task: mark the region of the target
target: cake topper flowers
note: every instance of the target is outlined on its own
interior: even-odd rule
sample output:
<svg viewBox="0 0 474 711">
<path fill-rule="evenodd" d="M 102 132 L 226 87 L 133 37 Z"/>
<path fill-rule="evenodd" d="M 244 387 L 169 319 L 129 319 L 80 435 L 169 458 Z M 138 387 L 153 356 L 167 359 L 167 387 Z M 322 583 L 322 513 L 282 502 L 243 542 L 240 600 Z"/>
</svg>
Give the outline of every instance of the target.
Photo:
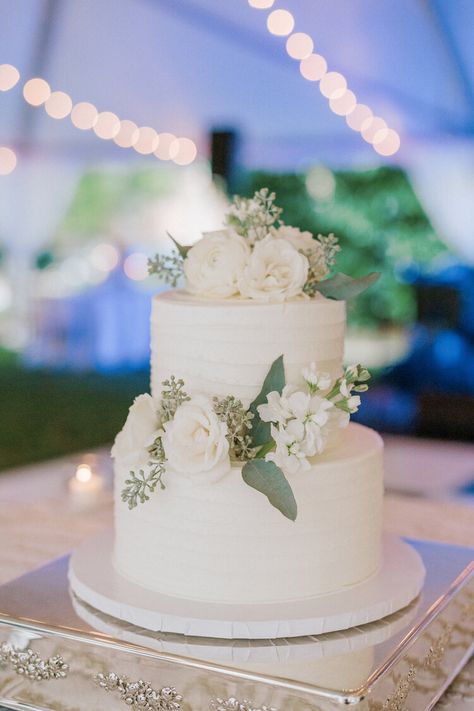
<svg viewBox="0 0 474 711">
<path fill-rule="evenodd" d="M 314 297 L 319 293 L 328 298 L 341 300 L 356 296 L 378 279 L 378 273 L 371 273 L 357 280 L 341 273 L 331 275 L 340 247 L 334 234 L 313 236 L 310 232 L 284 224 L 281 218 L 282 209 L 275 205 L 275 194 L 264 187 L 251 198 L 234 197 L 226 217 L 226 226 L 221 230 L 204 233 L 201 240 L 191 246 L 182 246 L 170 236 L 176 248 L 171 255 L 158 255 L 149 261 L 149 273 L 156 274 L 174 288 L 184 276 L 188 292 L 208 298 L 244 298 L 264 302 L 280 302 L 299 297 Z"/>
<path fill-rule="evenodd" d="M 138 396 L 130 409 L 126 424 L 117 436 L 111 455 L 130 472 L 121 494 L 122 501 L 132 509 L 148 500 L 158 487 L 165 489 L 167 476 L 184 476 L 198 483 L 212 484 L 233 473 L 232 463 L 240 463 L 243 482 L 263 494 L 287 519 L 296 520 L 297 504 L 291 488 L 291 477 L 310 470 L 312 461 L 326 450 L 335 432 L 349 424 L 350 415 L 360 406 L 360 393 L 367 390 L 368 371 L 360 365 L 349 366 L 338 379 L 333 380 L 328 373 L 317 370 L 314 363 L 303 369 L 301 384 L 286 384 L 283 359 L 281 355 L 273 363 L 258 395 L 247 409 L 235 396 L 209 398 L 203 394 L 187 395 L 183 381 L 172 377 L 164 382 L 160 400 L 157 404 L 148 394 Z"/>
</svg>

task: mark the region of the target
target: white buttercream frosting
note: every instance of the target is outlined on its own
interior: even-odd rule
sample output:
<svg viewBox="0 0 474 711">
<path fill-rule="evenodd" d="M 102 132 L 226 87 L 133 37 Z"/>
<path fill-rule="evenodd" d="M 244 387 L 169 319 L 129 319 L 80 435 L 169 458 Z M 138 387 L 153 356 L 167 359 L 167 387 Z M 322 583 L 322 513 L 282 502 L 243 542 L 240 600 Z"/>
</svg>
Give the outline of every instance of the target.
<svg viewBox="0 0 474 711">
<path fill-rule="evenodd" d="M 248 405 L 258 393 L 271 363 L 283 353 L 287 382 L 301 383 L 301 371 L 313 360 L 320 371 L 328 371 L 333 378 L 340 376 L 344 346 L 345 320 L 345 302 L 332 301 L 320 296 L 309 299 L 297 298 L 288 302 L 264 304 L 242 299 L 222 300 L 206 300 L 179 290 L 159 294 L 153 301 L 151 323 L 151 341 L 152 395 L 159 398 L 162 381 L 173 374 L 185 381 L 187 391 L 223 396 L 232 394 Z"/>
<path fill-rule="evenodd" d="M 208 483 L 166 474 L 166 490 L 158 492 L 147 502 L 130 511 L 120 500 L 120 492 L 129 473 L 128 469 L 116 461 L 116 532 L 114 565 L 123 576 L 144 587 L 164 594 L 204 601 L 266 603 L 300 599 L 343 589 L 361 582 L 375 574 L 379 566 L 383 490 L 382 459 L 383 441 L 374 431 L 356 424 L 350 424 L 340 443 L 312 461 L 310 470 L 291 475 L 290 481 L 298 506 L 298 515 L 295 522 L 288 520 L 272 507 L 263 495 L 245 484 L 241 478 L 240 467 L 235 467 L 218 482 Z"/>
</svg>

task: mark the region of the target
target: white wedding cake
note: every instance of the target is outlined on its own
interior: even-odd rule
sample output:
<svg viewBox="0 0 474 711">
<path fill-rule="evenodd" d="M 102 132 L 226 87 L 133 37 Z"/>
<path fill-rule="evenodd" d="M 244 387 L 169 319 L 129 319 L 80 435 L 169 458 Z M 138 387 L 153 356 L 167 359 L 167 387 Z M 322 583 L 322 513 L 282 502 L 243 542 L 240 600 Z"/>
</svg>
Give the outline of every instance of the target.
<svg viewBox="0 0 474 711">
<path fill-rule="evenodd" d="M 226 229 L 204 235 L 197 245 L 151 261 L 151 270 L 175 283 L 184 275 L 186 286 L 154 297 L 151 320 L 151 395 L 138 396 L 115 443 L 115 527 L 114 568 L 123 577 L 149 590 L 175 597 L 206 602 L 265 604 L 300 600 L 347 589 L 375 576 L 380 567 L 383 483 L 382 440 L 374 431 L 348 420 L 357 409 L 369 375 L 361 365 L 344 368 L 345 296 L 355 295 L 377 278 L 373 275 L 357 281 L 331 271 L 339 247 L 333 235 L 314 237 L 282 223 L 272 195 L 263 189 L 250 200 L 236 199 L 231 207 Z"/>
</svg>

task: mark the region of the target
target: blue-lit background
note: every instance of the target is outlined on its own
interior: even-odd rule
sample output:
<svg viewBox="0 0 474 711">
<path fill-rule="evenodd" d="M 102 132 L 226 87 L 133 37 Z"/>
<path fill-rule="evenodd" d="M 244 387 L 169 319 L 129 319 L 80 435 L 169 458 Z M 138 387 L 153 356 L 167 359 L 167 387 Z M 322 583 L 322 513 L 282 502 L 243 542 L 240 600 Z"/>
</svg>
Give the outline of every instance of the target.
<svg viewBox="0 0 474 711">
<path fill-rule="evenodd" d="M 186 244 L 197 239 L 201 231 L 219 228 L 231 192 L 248 194 L 265 185 L 275 190 L 287 222 L 315 232 L 336 232 L 343 248 L 337 266 L 354 277 L 375 269 L 383 273 L 379 283 L 350 306 L 346 360 L 367 362 L 375 377 L 358 418 L 380 430 L 471 440 L 474 435 L 474 47 L 471 40 L 474 6 L 470 0 L 382 3 L 377 0 L 286 0 L 257 10 L 258 1 L 174 0 L 36 0 L 27 11 L 15 0 L 0 0 L 0 63 L 16 67 L 21 77 L 15 85 L 0 92 L 0 393 L 0 468 L 108 442 L 120 425 L 132 396 L 148 387 L 150 297 L 163 286 L 147 276 L 147 257 L 170 248 L 167 231 Z M 331 71 L 341 73 L 358 99 L 400 136 L 400 149 L 385 157 L 372 146 L 374 137 L 354 129 L 319 90 L 318 82 L 306 80 L 286 49 L 286 36 L 276 36 L 266 29 L 270 11 L 284 7 L 294 15 L 295 31 L 308 33 Z M 25 82 L 37 76 L 47 81 L 52 90 L 65 92 L 73 105 L 90 101 L 98 110 L 155 130 L 163 137 L 153 153 L 120 146 L 120 137 L 101 139 L 98 130 L 79 130 L 74 112 L 56 120 L 52 103 L 35 106 L 23 95 Z M 186 151 L 166 161 L 170 133 L 188 140 Z M 197 146 L 197 156 L 189 152 L 189 138 Z"/>
</svg>

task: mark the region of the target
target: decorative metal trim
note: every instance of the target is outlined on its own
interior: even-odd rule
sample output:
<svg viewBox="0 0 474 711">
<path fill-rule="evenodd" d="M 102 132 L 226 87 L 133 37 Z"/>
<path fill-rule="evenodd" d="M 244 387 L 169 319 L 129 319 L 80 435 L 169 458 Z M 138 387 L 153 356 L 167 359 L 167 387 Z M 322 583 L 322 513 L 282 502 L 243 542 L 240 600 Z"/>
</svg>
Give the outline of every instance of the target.
<svg viewBox="0 0 474 711">
<path fill-rule="evenodd" d="M 246 700 L 240 701 L 234 697 L 229 697 L 226 701 L 220 698 L 216 698 L 211 700 L 209 705 L 210 711 L 278 711 L 273 707 L 269 707 L 265 705 L 261 707 L 255 707 L 252 702 Z"/>
<path fill-rule="evenodd" d="M 37 653 L 30 649 L 22 650 L 18 650 L 8 643 L 5 642 L 0 645 L 0 664 L 9 665 L 18 674 L 37 681 L 65 678 L 69 670 L 69 666 L 60 655 L 56 655 L 47 659 L 43 660 Z"/>
<path fill-rule="evenodd" d="M 119 675 L 113 672 L 105 674 L 99 673 L 94 678 L 95 683 L 108 692 L 118 692 L 122 701 L 128 706 L 134 709 L 136 708 L 145 711 L 180 711 L 183 698 L 174 687 L 164 687 L 157 691 L 152 688 L 151 684 L 140 679 L 134 682 L 130 681 L 126 676 Z"/>
</svg>

